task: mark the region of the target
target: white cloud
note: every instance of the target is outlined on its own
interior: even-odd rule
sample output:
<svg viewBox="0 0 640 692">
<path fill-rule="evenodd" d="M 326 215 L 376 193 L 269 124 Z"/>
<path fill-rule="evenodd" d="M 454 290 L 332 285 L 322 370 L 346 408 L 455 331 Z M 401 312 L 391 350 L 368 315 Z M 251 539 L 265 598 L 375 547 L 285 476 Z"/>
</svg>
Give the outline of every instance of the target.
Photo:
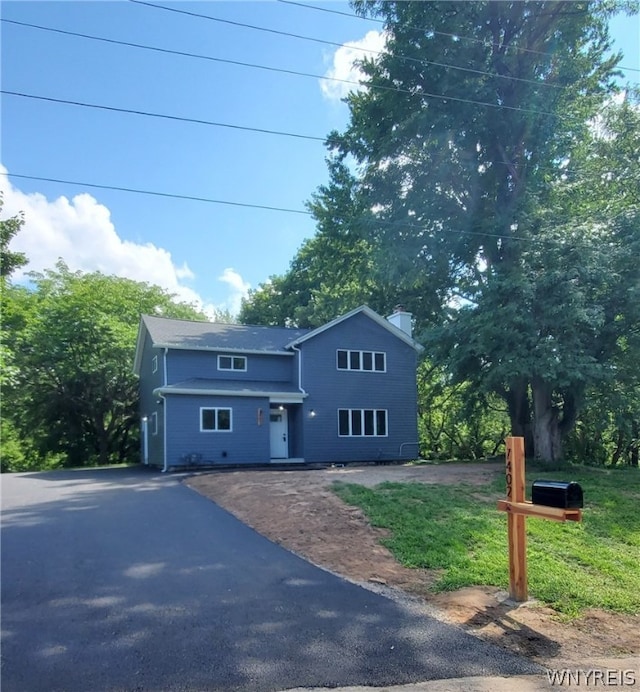
<svg viewBox="0 0 640 692">
<path fill-rule="evenodd" d="M 195 278 L 193 273 L 186 263 L 178 267 L 173 261 L 170 252 L 151 243 L 139 244 L 120 238 L 111 220 L 109 209 L 87 193 L 79 194 L 70 200 L 63 196 L 51 201 L 39 193 L 24 193 L 11 185 L 6 174 L 6 169 L 0 165 L 0 189 L 3 195 L 3 218 L 10 217 L 23 211 L 25 222 L 21 230 L 10 242 L 11 250 L 25 253 L 29 261 L 28 265 L 13 274 L 12 278 L 16 283 L 25 278 L 26 272 L 53 269 L 58 259 L 62 258 L 71 271 L 91 272 L 95 271 L 157 285 L 176 295 L 178 300 L 192 303 L 211 318 L 216 314 L 213 305 L 205 305 L 199 294 L 181 282 Z M 236 292 L 232 292 L 231 300 L 235 300 Z"/>
<path fill-rule="evenodd" d="M 232 268 L 226 268 L 218 278 L 218 280 L 228 285 L 230 289 L 230 295 L 225 305 L 221 306 L 221 309 L 227 309 L 233 314 L 238 314 L 241 307 L 242 298 L 247 296 L 248 292 L 251 287 L 250 283 L 244 281 L 241 275 Z"/>
<path fill-rule="evenodd" d="M 385 32 L 371 31 L 362 39 L 345 43 L 334 52 L 331 66 L 324 75 L 332 80 L 320 79 L 320 86 L 324 97 L 331 101 L 338 101 L 346 97 L 349 92 L 363 89 L 356 83 L 364 78 L 363 72 L 353 63 L 366 57 L 375 57 L 376 53 L 384 49 L 386 41 L 386 36 Z M 347 80 L 356 84 L 339 81 L 332 81 L 336 79 Z"/>
</svg>

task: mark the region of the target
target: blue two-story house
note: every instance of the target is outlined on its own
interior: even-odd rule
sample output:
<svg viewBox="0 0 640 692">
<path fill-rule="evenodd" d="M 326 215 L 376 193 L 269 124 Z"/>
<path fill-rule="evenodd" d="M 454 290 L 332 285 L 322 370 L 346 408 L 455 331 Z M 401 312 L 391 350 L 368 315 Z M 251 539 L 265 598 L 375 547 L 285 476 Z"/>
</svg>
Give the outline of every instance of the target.
<svg viewBox="0 0 640 692">
<path fill-rule="evenodd" d="M 411 337 L 411 315 L 399 307 L 387 320 L 364 305 L 314 330 L 201 322 L 142 316 L 139 329 L 134 370 L 139 377 L 142 450 L 142 462 L 168 470 L 174 467 L 299 462 L 311 463 L 409 460 L 418 455 L 416 363 L 421 346 Z"/>
</svg>

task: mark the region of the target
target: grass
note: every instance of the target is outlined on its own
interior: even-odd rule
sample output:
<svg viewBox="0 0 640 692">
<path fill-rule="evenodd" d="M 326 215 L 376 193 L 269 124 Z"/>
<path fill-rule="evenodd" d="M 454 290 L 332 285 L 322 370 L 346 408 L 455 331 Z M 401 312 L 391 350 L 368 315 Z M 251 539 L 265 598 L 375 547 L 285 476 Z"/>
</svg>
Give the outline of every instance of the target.
<svg viewBox="0 0 640 692">
<path fill-rule="evenodd" d="M 585 501 L 582 523 L 561 523 L 533 518 L 527 518 L 528 579 L 530 595 L 549 605 L 560 613 L 572 617 L 591 607 L 632 614 L 640 614 L 640 472 L 636 469 L 598 469 L 573 466 L 568 472 L 542 472 L 531 468 L 527 474 L 528 493 L 534 478 L 574 480 L 582 485 Z M 389 529 L 390 534 L 383 542 L 406 567 L 436 569 L 440 574 L 433 587 L 435 591 L 451 590 L 473 585 L 489 585 L 508 589 L 506 515 L 496 510 L 496 500 L 504 498 L 505 478 L 498 478 L 485 485 L 427 485 L 415 483 L 384 483 L 372 489 L 352 484 L 336 483 L 333 489 L 344 502 L 362 508 L 373 526 Z"/>
</svg>

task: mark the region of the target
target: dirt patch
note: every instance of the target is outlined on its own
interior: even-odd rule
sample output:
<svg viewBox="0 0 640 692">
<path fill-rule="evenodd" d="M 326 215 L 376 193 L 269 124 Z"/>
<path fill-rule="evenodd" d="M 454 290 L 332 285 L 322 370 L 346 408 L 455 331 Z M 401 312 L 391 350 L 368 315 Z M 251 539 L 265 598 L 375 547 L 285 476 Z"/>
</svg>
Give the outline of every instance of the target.
<svg viewBox="0 0 640 692">
<path fill-rule="evenodd" d="M 504 472 L 503 464 L 448 464 L 435 466 L 361 466 L 316 470 L 216 472 L 191 476 L 186 482 L 190 487 L 213 500 L 263 535 L 314 563 L 355 581 L 388 586 L 400 590 L 420 599 L 440 618 L 457 624 L 483 638 L 557 668 L 562 662 L 577 663 L 593 658 L 637 655 L 640 650 L 640 617 L 617 615 L 602 611 L 590 611 L 581 618 L 568 623 L 561 621 L 551 609 L 535 603 L 518 605 L 507 600 L 507 594 L 492 587 L 471 587 L 448 593 L 434 594 L 428 589 L 438 575 L 433 571 L 409 569 L 401 566 L 379 541 L 385 532 L 370 525 L 361 510 L 345 505 L 329 488 L 334 481 L 352 482 L 371 487 L 386 481 L 438 484 L 474 483 L 481 484 Z"/>
</svg>

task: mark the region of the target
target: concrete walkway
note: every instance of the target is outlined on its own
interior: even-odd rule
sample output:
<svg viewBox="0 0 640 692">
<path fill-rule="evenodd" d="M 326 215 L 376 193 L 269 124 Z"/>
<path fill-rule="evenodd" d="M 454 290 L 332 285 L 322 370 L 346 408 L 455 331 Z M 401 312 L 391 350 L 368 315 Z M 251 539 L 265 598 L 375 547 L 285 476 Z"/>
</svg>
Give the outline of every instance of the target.
<svg viewBox="0 0 640 692">
<path fill-rule="evenodd" d="M 488 676 L 480 676 L 438 680 L 383 687 L 365 687 L 361 686 L 336 688 L 331 692 L 539 692 L 547 690 L 572 688 L 589 692 L 601 692 L 605 689 L 640 690 L 640 656 L 591 660 L 588 664 L 562 663 L 562 667 L 551 670 L 542 675 Z M 327 692 L 326 688 L 294 688 L 282 692 Z"/>
</svg>

